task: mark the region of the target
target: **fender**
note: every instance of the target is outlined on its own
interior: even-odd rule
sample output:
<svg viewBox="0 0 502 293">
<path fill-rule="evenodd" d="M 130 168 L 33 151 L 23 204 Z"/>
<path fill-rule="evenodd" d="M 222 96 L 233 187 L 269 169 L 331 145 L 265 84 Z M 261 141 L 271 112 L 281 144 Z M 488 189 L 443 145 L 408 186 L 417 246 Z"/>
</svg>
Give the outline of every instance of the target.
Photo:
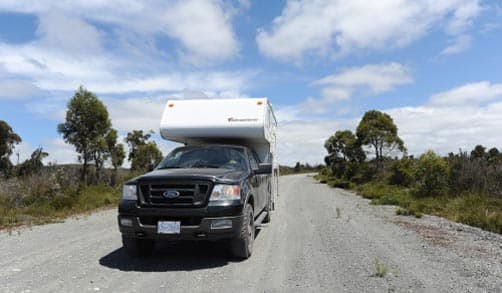
<svg viewBox="0 0 502 293">
<path fill-rule="evenodd" d="M 242 190 L 241 193 L 246 195 L 242 198 L 244 199 L 242 203 L 243 203 L 243 208 L 248 203 L 250 198 L 253 197 L 252 190 L 252 188 L 250 187 L 248 179 L 247 178 L 242 186 Z"/>
</svg>

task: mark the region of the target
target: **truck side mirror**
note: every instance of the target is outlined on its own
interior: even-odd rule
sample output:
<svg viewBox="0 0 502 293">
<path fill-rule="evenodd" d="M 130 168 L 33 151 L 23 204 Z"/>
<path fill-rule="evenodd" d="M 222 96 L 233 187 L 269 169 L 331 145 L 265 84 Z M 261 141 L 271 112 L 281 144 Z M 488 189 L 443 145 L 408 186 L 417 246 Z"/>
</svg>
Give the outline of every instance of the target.
<svg viewBox="0 0 502 293">
<path fill-rule="evenodd" d="M 149 163 L 148 166 L 148 172 L 150 172 L 154 170 L 155 169 L 155 165 L 153 163 Z"/>
<path fill-rule="evenodd" d="M 271 174 L 272 172 L 272 164 L 270 163 L 260 163 L 258 167 L 259 168 L 255 170 L 256 175 L 257 174 Z"/>
</svg>

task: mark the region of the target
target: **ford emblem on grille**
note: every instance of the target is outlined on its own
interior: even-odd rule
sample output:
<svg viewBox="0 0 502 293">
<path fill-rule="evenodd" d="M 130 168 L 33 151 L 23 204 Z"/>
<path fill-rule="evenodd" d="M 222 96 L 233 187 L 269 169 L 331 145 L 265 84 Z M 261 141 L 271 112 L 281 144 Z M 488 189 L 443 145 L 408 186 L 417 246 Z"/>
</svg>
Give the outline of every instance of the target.
<svg viewBox="0 0 502 293">
<path fill-rule="evenodd" d="M 173 199 L 179 197 L 180 195 L 180 193 L 178 191 L 174 190 L 166 190 L 163 194 L 164 197 L 169 199 Z"/>
</svg>

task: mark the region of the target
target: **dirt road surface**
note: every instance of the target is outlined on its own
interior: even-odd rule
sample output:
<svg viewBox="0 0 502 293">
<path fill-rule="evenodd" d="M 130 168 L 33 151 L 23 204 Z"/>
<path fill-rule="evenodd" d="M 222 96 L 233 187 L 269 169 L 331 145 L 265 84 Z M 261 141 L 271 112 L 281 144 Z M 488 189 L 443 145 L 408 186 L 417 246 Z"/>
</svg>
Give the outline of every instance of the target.
<svg viewBox="0 0 502 293">
<path fill-rule="evenodd" d="M 421 219 L 395 215 L 395 208 L 390 206 L 372 206 L 368 201 L 348 192 L 317 183 L 306 174 L 280 177 L 280 195 L 271 224 L 261 229 L 255 241 L 254 253 L 250 260 L 240 261 L 231 258 L 225 244 L 204 242 L 167 244 L 159 245 L 154 255 L 147 259 L 130 259 L 121 248 L 121 241 L 116 222 L 116 210 L 101 211 L 78 219 L 69 219 L 62 223 L 26 228 L 11 234 L 0 231 L 0 292 L 502 292 L 502 236 L 435 217 L 425 216 Z M 383 277 L 377 277 L 376 260 L 381 264 L 381 273 L 386 272 Z"/>
</svg>

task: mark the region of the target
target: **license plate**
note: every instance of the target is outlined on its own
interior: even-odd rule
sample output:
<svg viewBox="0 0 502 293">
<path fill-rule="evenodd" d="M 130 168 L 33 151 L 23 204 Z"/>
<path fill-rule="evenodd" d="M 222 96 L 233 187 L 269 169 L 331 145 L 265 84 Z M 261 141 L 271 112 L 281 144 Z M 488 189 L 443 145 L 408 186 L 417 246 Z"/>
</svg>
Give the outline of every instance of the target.
<svg viewBox="0 0 502 293">
<path fill-rule="evenodd" d="M 180 232 L 180 222 L 178 221 L 159 221 L 157 227 L 157 233 L 160 234 L 179 234 Z"/>
</svg>

